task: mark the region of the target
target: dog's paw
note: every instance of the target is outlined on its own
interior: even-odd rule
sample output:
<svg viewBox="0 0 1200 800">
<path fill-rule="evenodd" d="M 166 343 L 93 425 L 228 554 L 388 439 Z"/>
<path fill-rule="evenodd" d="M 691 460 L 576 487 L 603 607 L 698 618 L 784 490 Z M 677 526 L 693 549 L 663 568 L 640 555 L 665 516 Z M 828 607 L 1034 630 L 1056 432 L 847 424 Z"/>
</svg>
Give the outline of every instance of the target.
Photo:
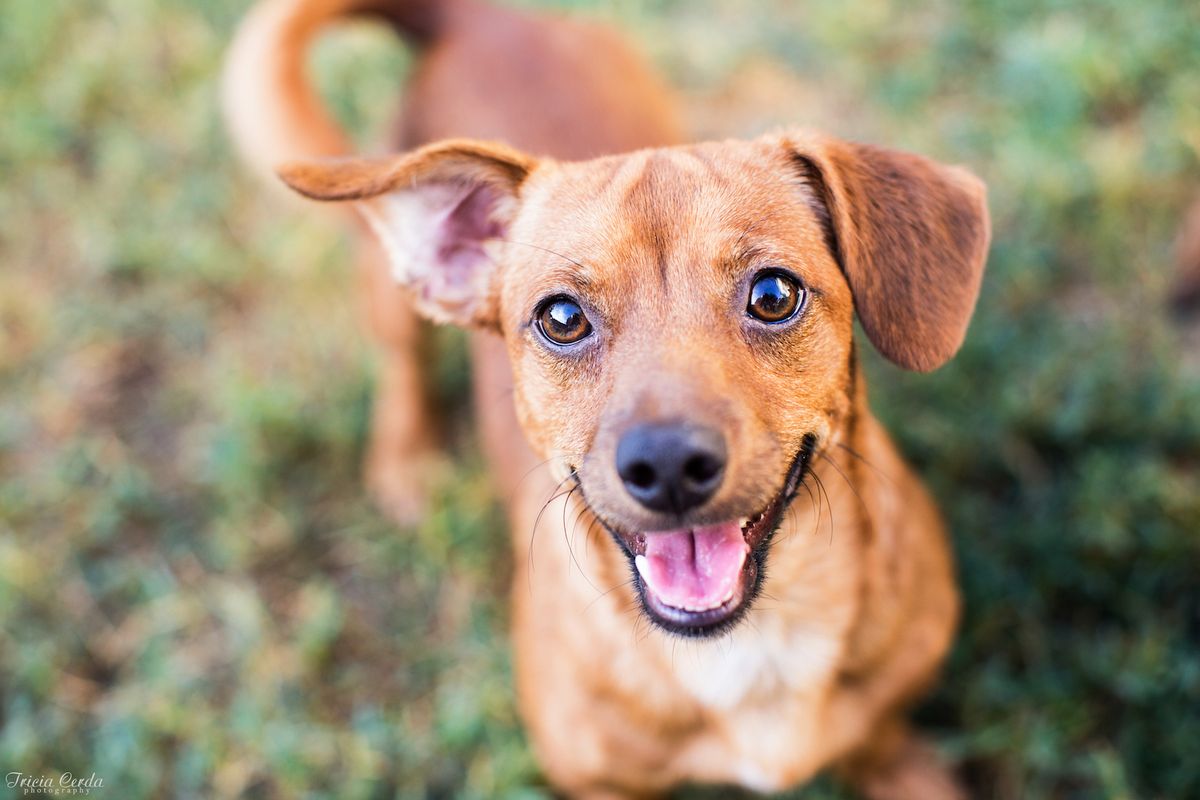
<svg viewBox="0 0 1200 800">
<path fill-rule="evenodd" d="M 889 763 L 860 776 L 856 782 L 858 789 L 867 800 L 966 800 L 969 796 L 952 772 L 932 747 L 916 737 L 907 739 Z"/>
<path fill-rule="evenodd" d="M 418 524 L 427 513 L 432 492 L 447 469 L 446 459 L 442 454 L 435 452 L 423 452 L 402 456 L 381 456 L 373 453 L 368 459 L 365 466 L 365 479 L 369 495 L 379 510 L 395 523 L 406 528 Z"/>
</svg>

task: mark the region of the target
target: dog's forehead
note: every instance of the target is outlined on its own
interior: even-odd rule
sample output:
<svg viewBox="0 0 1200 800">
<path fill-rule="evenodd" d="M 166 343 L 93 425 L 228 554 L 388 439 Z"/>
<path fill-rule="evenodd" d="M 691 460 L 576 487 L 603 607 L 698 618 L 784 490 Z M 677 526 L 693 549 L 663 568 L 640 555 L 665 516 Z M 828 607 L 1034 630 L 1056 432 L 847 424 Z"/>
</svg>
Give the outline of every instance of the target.
<svg viewBox="0 0 1200 800">
<path fill-rule="evenodd" d="M 776 149 L 752 142 L 731 142 L 657 149 L 589 161 L 556 164 L 537 175 L 522 192 L 522 208 L 509 240 L 557 252 L 558 266 L 586 284 L 597 284 L 619 273 L 645 274 L 648 269 L 660 275 L 681 268 L 680 280 L 701 271 L 705 263 L 719 268 L 746 239 L 749 231 L 785 235 L 805 206 L 799 190 L 802 178 L 789 170 L 786 158 Z M 540 263 L 553 265 L 556 257 L 544 251 Z"/>
</svg>

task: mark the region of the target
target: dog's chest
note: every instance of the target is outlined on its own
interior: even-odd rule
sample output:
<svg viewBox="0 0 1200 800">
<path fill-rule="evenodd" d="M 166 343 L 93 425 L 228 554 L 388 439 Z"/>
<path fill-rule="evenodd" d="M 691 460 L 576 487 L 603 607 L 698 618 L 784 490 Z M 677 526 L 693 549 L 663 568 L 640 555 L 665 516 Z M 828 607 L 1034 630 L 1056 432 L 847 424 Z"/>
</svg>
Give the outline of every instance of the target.
<svg viewBox="0 0 1200 800">
<path fill-rule="evenodd" d="M 745 706 L 760 704 L 775 708 L 793 698 L 819 692 L 836 674 L 854 611 L 853 602 L 832 602 L 830 598 L 853 597 L 853 569 L 847 569 L 840 548 L 829 548 L 815 537 L 792 537 L 773 552 L 782 573 L 792 576 L 789 582 L 769 587 L 773 596 L 763 598 L 760 607 L 751 610 L 745 621 L 728 635 L 715 640 L 688 641 L 664 640 L 676 683 L 702 706 L 713 712 L 728 713 Z"/>
<path fill-rule="evenodd" d="M 838 639 L 823 631 L 789 630 L 746 626 L 731 637 L 711 642 L 686 642 L 671 644 L 671 666 L 678 684 L 701 705 L 713 711 L 728 711 L 747 704 L 754 705 L 761 703 L 777 704 L 784 695 L 804 694 L 822 685 L 835 669 L 840 647 Z"/>
<path fill-rule="evenodd" d="M 684 643 L 675 647 L 671 664 L 679 688 L 704 707 L 714 723 L 699 733 L 681 753 L 675 768 L 688 777 L 739 784 L 758 791 L 776 791 L 787 787 L 808 769 L 805 754 L 814 751 L 810 744 L 817 731 L 822 705 L 841 653 L 839 639 L 826 631 L 812 630 L 779 631 L 748 627 L 728 639 L 702 643 Z"/>
</svg>

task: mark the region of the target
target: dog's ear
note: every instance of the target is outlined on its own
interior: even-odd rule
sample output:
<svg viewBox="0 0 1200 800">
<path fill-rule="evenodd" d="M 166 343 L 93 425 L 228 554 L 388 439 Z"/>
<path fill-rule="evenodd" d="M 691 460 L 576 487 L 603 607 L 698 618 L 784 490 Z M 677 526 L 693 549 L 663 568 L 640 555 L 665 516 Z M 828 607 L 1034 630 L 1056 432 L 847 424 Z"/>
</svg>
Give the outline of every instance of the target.
<svg viewBox="0 0 1200 800">
<path fill-rule="evenodd" d="M 827 230 L 827 238 L 849 284 L 862 327 L 881 354 L 907 369 L 929 371 L 945 363 L 961 346 L 979 292 L 990 236 L 985 184 L 965 170 L 941 165 L 917 155 L 842 141 L 817 134 L 801 133 L 783 137 L 787 156 L 800 171 L 813 195 L 809 198 Z"/>
<path fill-rule="evenodd" d="M 435 321 L 480 327 L 497 327 L 493 262 L 485 246 L 491 241 L 503 238 L 516 210 L 521 184 L 536 165 L 534 159 L 502 145 L 455 139 L 433 144 L 387 160 L 337 159 L 290 163 L 278 168 L 278 174 L 295 192 L 320 201 L 353 201 L 385 248 L 396 280 L 411 290 L 418 310 Z"/>
</svg>

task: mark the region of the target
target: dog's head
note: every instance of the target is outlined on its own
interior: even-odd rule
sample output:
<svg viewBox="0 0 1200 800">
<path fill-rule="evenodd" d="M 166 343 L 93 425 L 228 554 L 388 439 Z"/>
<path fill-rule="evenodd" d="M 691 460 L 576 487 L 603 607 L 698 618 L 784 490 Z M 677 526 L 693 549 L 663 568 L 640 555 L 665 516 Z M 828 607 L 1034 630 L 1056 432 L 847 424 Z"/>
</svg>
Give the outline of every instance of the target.
<svg viewBox="0 0 1200 800">
<path fill-rule="evenodd" d="M 411 288 L 416 305 L 432 318 L 501 332 L 511 355 L 517 413 L 534 448 L 569 465 L 588 505 L 630 558 L 645 609 L 662 627 L 688 635 L 707 635 L 731 625 L 749 606 L 761 581 L 767 541 L 802 479 L 813 452 L 838 431 L 854 404 L 853 317 L 884 356 L 907 368 L 930 371 L 951 357 L 960 345 L 977 296 L 990 235 L 983 185 L 973 175 L 916 156 L 805 134 L 637 152 L 572 164 L 538 160 L 501 146 L 464 141 L 439 143 L 383 162 L 343 161 L 290 165 L 280 173 L 293 188 L 315 199 L 356 201 L 391 256 L 397 280 Z"/>
</svg>

